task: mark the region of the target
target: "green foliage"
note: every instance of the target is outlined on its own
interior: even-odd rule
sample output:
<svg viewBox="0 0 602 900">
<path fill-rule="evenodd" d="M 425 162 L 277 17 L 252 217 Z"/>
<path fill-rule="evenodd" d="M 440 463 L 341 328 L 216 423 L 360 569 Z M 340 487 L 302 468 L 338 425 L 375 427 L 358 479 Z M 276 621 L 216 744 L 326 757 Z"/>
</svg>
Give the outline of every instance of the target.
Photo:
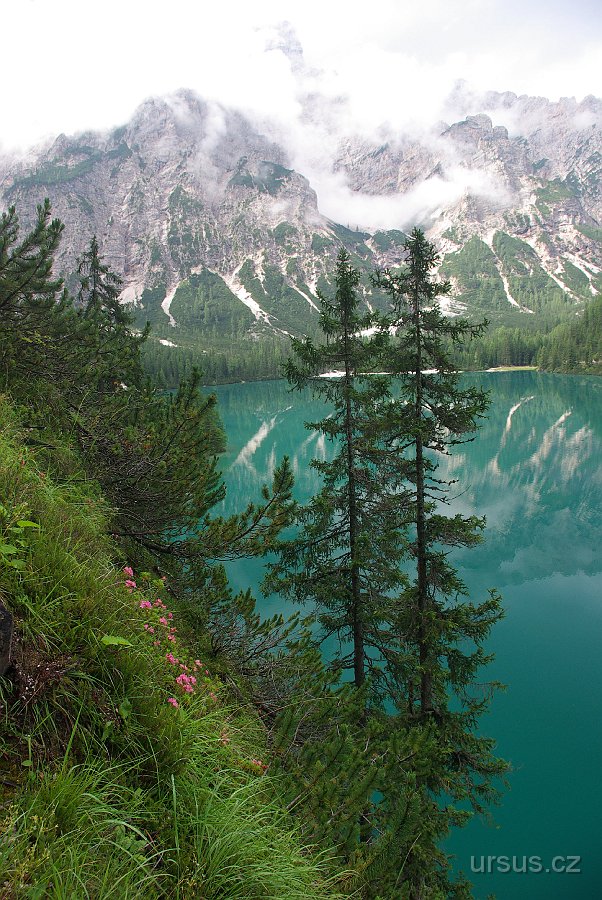
<svg viewBox="0 0 602 900">
<path fill-rule="evenodd" d="M 329 252 L 336 246 L 334 241 L 330 238 L 322 234 L 314 233 L 312 236 L 311 248 L 313 252 L 321 254 L 325 252 Z"/>
<path fill-rule="evenodd" d="M 194 369 L 202 365 L 201 382 L 207 385 L 250 380 L 273 379 L 280 377 L 282 366 L 287 359 L 289 350 L 288 339 L 267 334 L 257 338 L 247 337 L 237 342 L 220 339 L 212 333 L 208 341 L 208 349 L 199 348 L 195 341 L 188 347 L 164 346 L 151 337 L 144 346 L 142 353 L 145 369 L 159 385 L 169 388 L 177 388 L 181 380 L 189 379 Z M 176 336 L 172 332 L 171 341 Z"/>
<path fill-rule="evenodd" d="M 130 158 L 133 154 L 126 142 L 120 141 L 118 145 L 111 150 L 106 152 L 105 157 L 107 159 L 114 159 L 121 160 Z"/>
<path fill-rule="evenodd" d="M 553 204 L 579 195 L 574 182 L 569 177 L 563 180 L 558 178 L 546 182 L 541 188 L 536 189 L 536 195 L 539 201 L 545 204 Z"/>
<path fill-rule="evenodd" d="M 10 190 L 13 191 L 17 188 L 27 188 L 33 186 L 48 186 L 59 185 L 71 182 L 90 173 L 96 165 L 105 160 L 123 160 L 128 158 L 132 155 L 132 151 L 124 141 L 120 141 L 118 145 L 111 150 L 105 152 L 89 147 L 68 148 L 65 152 L 66 157 L 75 155 L 84 157 L 74 162 L 59 163 L 55 161 L 47 163 L 29 175 L 16 179 Z"/>
<path fill-rule="evenodd" d="M 285 222 L 281 222 L 273 231 L 272 233 L 276 242 L 280 245 L 289 249 L 291 249 L 291 239 L 294 239 L 296 235 L 296 231 L 292 226 Z"/>
<path fill-rule="evenodd" d="M 0 737 L 1 833 L 11 839 L 0 841 L 0 878 L 6 893 L 25 896 L 114 897 L 202 897 L 292 898 L 341 896 L 324 858 L 314 857 L 301 847 L 292 819 L 280 803 L 278 784 L 266 773 L 265 744 L 256 716 L 214 677 L 190 662 L 199 679 L 195 691 L 188 695 L 174 680 L 176 673 L 164 654 L 170 646 L 182 661 L 202 655 L 204 667 L 215 667 L 201 636 L 186 632 L 184 611 L 174 598 L 172 589 L 150 573 L 138 575 L 138 587 L 128 588 L 110 557 L 118 551 L 107 535 L 106 508 L 82 470 L 74 473 L 69 452 L 50 476 L 45 463 L 56 451 L 24 449 L 25 433 L 7 402 L 0 401 L 0 498 L 28 539 L 20 570 L 0 567 L 0 593 L 15 617 L 14 671 L 0 679 L 0 701 L 3 729 Z M 155 609 L 158 594 L 165 600 L 160 609 L 177 623 L 177 636 L 170 644 Z M 161 634 L 152 636 L 144 626 L 150 620 Z M 179 699 L 179 710 L 166 701 L 174 693 Z"/>
<path fill-rule="evenodd" d="M 61 228 L 46 205 L 39 210 L 37 228 L 21 241 L 14 209 L 4 215 L 0 232 L 0 297 L 4 385 L 19 404 L 28 426 L 17 435 L 8 406 L 1 404 L 0 498 L 2 505 L 0 591 L 15 619 L 14 669 L 0 685 L 5 741 L 0 750 L 1 785 L 16 786 L 2 805 L 11 842 L 0 842 L 0 878 L 5 888 L 42 896 L 50 882 L 59 896 L 182 896 L 308 897 L 337 896 L 323 865 L 301 851 L 290 820 L 266 774 L 265 752 L 252 714 L 231 706 L 220 683 L 214 678 L 197 658 L 174 682 L 171 648 L 187 661 L 210 652 L 212 630 L 224 626 L 218 610 L 242 606 L 230 594 L 219 559 L 265 552 L 288 521 L 292 481 L 286 460 L 275 472 L 272 488 L 264 487 L 260 502 L 227 519 L 209 516 L 223 492 L 216 461 L 223 441 L 213 397 L 201 397 L 195 372 L 174 396 L 165 396 L 145 380 L 139 360 L 143 337 L 132 336 L 129 317 L 118 304 L 119 281 L 103 263 L 95 239 L 79 263 L 80 290 L 77 310 L 50 272 Z M 245 604 L 240 642 L 234 644 L 239 663 L 247 646 L 262 649 L 261 635 L 284 636 L 275 624 L 259 624 Z M 124 585 L 110 558 L 124 552 L 150 570 Z M 179 628 L 166 632 L 171 597 Z M 196 626 L 186 652 L 186 622 Z M 154 571 L 169 577 L 169 595 Z M 98 482 L 107 500 L 98 501 Z"/>
<path fill-rule="evenodd" d="M 470 439 L 487 408 L 487 396 L 477 388 L 459 389 L 457 373 L 446 349 L 447 343 L 460 344 L 483 330 L 460 319 L 445 319 L 436 300 L 450 292 L 451 284 L 432 279 L 439 256 L 417 228 L 407 241 L 407 263 L 401 273 L 383 272 L 377 281 L 390 294 L 398 337 L 385 356 L 389 370 L 399 378 L 399 401 L 389 409 L 387 427 L 406 463 L 400 470 L 407 527 L 414 537 L 410 547 L 412 581 L 399 597 L 395 630 L 406 651 L 398 676 L 406 688 L 397 700 L 397 707 L 409 726 L 429 730 L 434 740 L 433 756 L 419 780 L 432 797 L 447 795 L 456 801 L 468 801 L 477 813 L 498 796 L 495 781 L 508 767 L 493 755 L 494 742 L 475 734 L 476 721 L 489 704 L 485 696 L 474 697 L 472 690 L 480 667 L 489 660 L 482 646 L 493 624 L 502 616 L 501 600 L 495 591 L 476 605 L 468 600 L 464 585 L 449 560 L 449 548 L 477 544 L 485 522 L 476 517 L 446 516 L 444 511 L 450 485 L 438 477 L 436 453 L 449 453 L 456 445 Z M 444 828 L 457 823 L 456 811 L 450 806 L 438 826 Z"/>
<path fill-rule="evenodd" d="M 385 271 L 375 279 L 375 286 L 392 299 L 389 316 L 359 315 L 357 292 L 361 276 L 344 249 L 338 257 L 335 298 L 320 297 L 323 344 L 293 340 L 296 361 L 287 364 L 287 379 L 297 389 L 309 386 L 331 406 L 327 418 L 306 424 L 336 443 L 332 462 L 313 461 L 323 480 L 319 493 L 296 514 L 300 535 L 281 542 L 264 587 L 315 607 L 316 626 L 309 645 L 329 642 L 330 681 L 324 679 L 318 658 L 308 663 L 313 715 L 304 712 L 302 689 L 279 724 L 285 735 L 294 732 L 302 748 L 291 757 L 300 761 L 298 801 L 313 822 L 317 840 L 337 841 L 344 856 L 370 884 L 365 896 L 468 896 L 466 885 L 450 885 L 447 861 L 436 846 L 452 825 L 462 824 L 469 815 L 452 804 L 468 802 L 477 813 L 498 796 L 494 780 L 505 772 L 507 764 L 493 756 L 493 741 L 475 734 L 476 722 L 488 701 L 471 693 L 480 667 L 489 660 L 482 645 L 502 610 L 496 592 L 479 604 L 468 602 L 463 584 L 448 559 L 449 548 L 478 542 L 483 520 L 443 515 L 448 485 L 437 477 L 435 452 L 446 452 L 469 438 L 487 408 L 486 396 L 474 389 L 461 391 L 445 346 L 481 333 L 482 327 L 443 317 L 436 302 L 451 286 L 431 280 L 438 256 L 417 229 L 406 242 L 408 265 L 400 272 Z M 323 684 L 323 690 L 313 695 L 311 686 Z M 340 377 L 319 377 L 336 369 Z M 344 784 L 346 801 L 336 792 Z"/>
<path fill-rule="evenodd" d="M 445 257 L 441 266 L 441 275 L 453 279 L 459 289 L 458 299 L 467 305 L 472 316 L 483 313 L 498 326 L 529 331 L 536 324 L 544 332 L 570 313 L 569 297 L 541 267 L 535 251 L 525 242 L 504 232 L 497 231 L 494 236 L 491 249 L 477 237 L 471 238 L 462 249 Z M 537 313 L 537 323 L 528 323 L 523 310 Z M 502 274 L 506 277 L 509 295 L 521 309 L 511 305 L 505 289 Z"/>
<path fill-rule="evenodd" d="M 154 329 L 159 323 L 163 324 L 166 319 L 165 313 L 161 307 L 162 303 L 165 299 L 167 291 L 165 283 L 160 283 L 153 288 L 145 288 L 140 299 L 139 305 L 132 309 L 132 315 L 137 326 L 144 327 L 148 321 Z"/>
<path fill-rule="evenodd" d="M 101 157 L 100 152 L 95 152 L 76 163 L 68 165 L 63 165 L 56 163 L 50 163 L 32 174 L 16 180 L 13 187 L 27 188 L 31 186 L 50 186 L 69 182 L 90 173 Z"/>
<path fill-rule="evenodd" d="M 467 344 L 460 346 L 454 345 L 453 341 L 448 342 L 447 349 L 451 358 L 459 370 L 475 370 L 507 366 L 526 366 L 535 365 L 538 352 L 545 340 L 545 331 L 538 329 L 530 331 L 525 328 L 500 326 L 502 327 L 492 328 L 475 337 Z"/>
<path fill-rule="evenodd" d="M 360 314 L 356 290 L 360 274 L 351 267 L 346 251 L 340 252 L 337 265 L 335 298 L 331 301 L 322 296 L 320 323 L 327 343 L 315 346 L 310 339 L 292 342 L 299 363 L 289 362 L 286 368 L 287 379 L 297 390 L 311 384 L 313 392 L 322 396 L 333 410 L 326 419 L 307 426 L 321 431 L 341 449 L 331 463 L 314 461 L 311 465 L 323 475 L 323 489 L 298 517 L 304 536 L 279 546 L 280 564 L 273 569 L 269 587 L 288 593 L 301 603 L 310 598 L 317 604 L 323 639 L 336 635 L 346 649 L 349 641 L 353 649 L 340 651 L 333 660 L 338 668 L 352 670 L 356 686 L 360 688 L 373 661 L 365 646 L 382 647 L 386 618 L 386 593 L 399 585 L 401 552 L 392 536 L 395 532 L 394 511 L 400 508 L 397 486 L 392 477 L 392 462 L 367 434 L 378 434 L 382 417 L 380 409 L 387 399 L 388 381 L 370 375 L 382 339 L 379 334 L 373 341 L 363 339 L 360 334 L 375 324 L 374 314 Z M 319 378 L 320 373 L 341 370 L 341 378 Z M 390 483 L 390 493 L 382 486 Z"/>
<path fill-rule="evenodd" d="M 273 317 L 273 324 L 282 329 L 289 329 L 296 333 L 303 333 L 307 330 L 308 324 L 316 315 L 315 311 L 301 294 L 288 284 L 282 272 L 274 266 L 265 264 L 261 279 L 252 260 L 247 260 L 240 269 L 239 276 L 240 280 L 243 285 L 266 313 Z"/>
<path fill-rule="evenodd" d="M 25 562 L 22 557 L 26 553 L 28 545 L 28 529 L 36 529 L 40 526 L 36 523 L 20 517 L 27 512 L 22 503 L 15 509 L 8 509 L 0 502 L 0 567 L 8 567 L 19 570 L 25 568 Z"/>
<path fill-rule="evenodd" d="M 255 320 L 253 314 L 232 293 L 221 278 L 205 268 L 200 273 L 191 275 L 178 286 L 169 309 L 178 324 L 177 328 L 187 331 L 192 329 L 200 335 L 211 333 L 213 328 L 221 334 L 240 337 L 248 330 Z M 177 338 L 177 329 L 173 336 Z"/>
<path fill-rule="evenodd" d="M 262 193 L 266 193 L 272 196 L 276 196 L 282 187 L 291 177 L 293 171 L 273 162 L 261 161 L 258 173 L 254 176 L 247 167 L 247 157 L 242 157 L 239 161 L 235 175 L 229 181 L 229 186 L 240 186 L 254 189 Z"/>
<path fill-rule="evenodd" d="M 386 251 L 393 248 L 403 247 L 407 236 L 402 232 L 398 230 L 388 230 L 386 231 L 376 231 L 372 238 L 372 240 L 377 249 L 381 251 Z"/>
<path fill-rule="evenodd" d="M 444 277 L 457 279 L 459 289 L 459 299 L 475 309 L 490 310 L 504 308 L 508 304 L 502 280 L 497 269 L 495 255 L 487 245 L 474 235 L 458 252 L 446 255 L 439 270 Z"/>
<path fill-rule="evenodd" d="M 493 248 L 501 263 L 502 270 L 507 277 L 511 296 L 521 306 L 538 313 L 550 307 L 557 307 L 567 302 L 568 298 L 553 280 L 541 267 L 536 253 L 527 243 L 504 232 L 496 232 L 493 239 Z"/>
<path fill-rule="evenodd" d="M 579 231 L 591 240 L 602 242 L 602 229 L 594 226 L 583 224 L 577 224 L 576 227 L 578 231 Z"/>
<path fill-rule="evenodd" d="M 573 293 L 584 299 L 590 299 L 592 295 L 590 287 L 590 280 L 583 271 L 568 260 L 564 260 L 563 267 L 562 280 Z"/>
<path fill-rule="evenodd" d="M 202 240 L 202 233 L 198 230 L 193 230 L 190 225 L 190 220 L 201 218 L 203 211 L 203 204 L 192 197 L 180 184 L 171 193 L 169 197 L 169 224 L 167 236 L 167 240 L 171 256 L 183 277 L 198 262 Z"/>
<path fill-rule="evenodd" d="M 365 256 L 367 249 L 364 242 L 370 238 L 369 233 L 357 231 L 336 223 L 333 223 L 331 227 L 338 241 L 347 249 Z"/>
<path fill-rule="evenodd" d="M 96 236 L 92 237 L 89 248 L 83 252 L 78 264 L 78 274 L 80 278 L 80 287 L 78 292 L 77 301 L 83 312 L 83 317 L 95 317 L 100 327 L 110 327 L 130 324 L 130 318 L 121 306 L 118 299 L 121 291 L 122 283 L 121 278 L 113 273 L 108 266 L 103 263 L 99 253 L 99 246 Z"/>
<path fill-rule="evenodd" d="M 580 372 L 602 373 L 602 299 L 597 297 L 586 306 L 580 319 L 575 323 L 558 325 L 543 339 L 536 361 L 538 366 L 545 371 Z"/>
</svg>

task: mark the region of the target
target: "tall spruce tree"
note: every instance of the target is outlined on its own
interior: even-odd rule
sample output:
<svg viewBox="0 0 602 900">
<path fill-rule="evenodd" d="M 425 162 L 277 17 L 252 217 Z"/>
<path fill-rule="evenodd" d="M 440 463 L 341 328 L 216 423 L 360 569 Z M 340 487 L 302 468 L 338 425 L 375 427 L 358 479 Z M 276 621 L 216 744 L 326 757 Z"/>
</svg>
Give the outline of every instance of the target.
<svg viewBox="0 0 602 900">
<path fill-rule="evenodd" d="M 83 252 L 78 261 L 78 273 L 80 280 L 80 286 L 77 297 L 78 303 L 83 311 L 84 316 L 97 316 L 102 312 L 110 324 L 130 324 L 130 318 L 118 299 L 121 292 L 122 280 L 109 266 L 104 263 L 99 253 L 99 245 L 95 234 L 91 240 L 88 248 Z"/>
<path fill-rule="evenodd" d="M 15 394 L 31 394 L 32 387 L 43 379 L 48 386 L 73 379 L 75 356 L 77 368 L 81 363 L 81 348 L 72 346 L 72 331 L 75 323 L 69 309 L 69 301 L 61 279 L 52 274 L 54 256 L 64 227 L 58 219 L 51 219 L 51 208 L 48 200 L 37 207 L 36 221 L 30 232 L 23 236 L 15 206 L 1 214 L 0 222 L 0 387 Z"/>
<path fill-rule="evenodd" d="M 441 508 L 449 499 L 449 485 L 437 476 L 436 455 L 471 437 L 488 404 L 484 392 L 461 388 L 443 346 L 470 338 L 480 328 L 442 317 L 436 299 L 450 289 L 432 277 L 437 254 L 417 230 L 407 242 L 407 266 L 400 272 L 382 272 L 374 280 L 393 300 L 389 316 L 361 315 L 357 293 L 359 278 L 344 250 L 338 257 L 335 299 L 321 298 L 321 325 L 326 341 L 318 347 L 310 340 L 292 342 L 297 360 L 287 366 L 287 379 L 298 389 L 308 386 L 331 406 L 324 420 L 307 424 L 334 441 L 333 461 L 313 461 L 323 480 L 320 492 L 299 512 L 299 537 L 283 542 L 265 585 L 303 603 L 314 603 L 322 642 L 328 638 L 333 668 L 349 670 L 364 702 L 362 718 L 355 721 L 355 738 L 377 764 L 378 772 L 359 812 L 367 824 L 356 849 L 372 882 L 365 896 L 409 897 L 470 896 L 465 883 L 450 881 L 448 861 L 438 845 L 451 826 L 462 823 L 468 814 L 453 807 L 453 800 L 469 800 L 478 811 L 496 795 L 492 780 L 507 769 L 493 754 L 493 742 L 474 733 L 478 716 L 487 706 L 487 692 L 475 683 L 478 668 L 489 659 L 481 646 L 502 610 L 496 593 L 476 606 L 466 600 L 466 590 L 448 558 L 449 548 L 477 543 L 484 524 L 478 517 L 445 516 Z M 336 368 L 339 377 L 317 377 Z"/>
<path fill-rule="evenodd" d="M 302 603 L 310 601 L 316 606 L 322 641 L 336 639 L 332 665 L 351 673 L 355 686 L 360 689 L 369 675 L 375 690 L 384 691 L 382 656 L 395 652 L 389 633 L 392 621 L 390 597 L 405 581 L 400 565 L 406 551 L 403 499 L 395 473 L 398 462 L 397 449 L 389 450 L 382 440 L 383 420 L 391 400 L 390 377 L 374 375 L 374 366 L 382 355 L 387 335 L 375 329 L 376 315 L 360 312 L 357 291 L 360 274 L 351 266 L 348 253 L 343 249 L 338 257 L 335 281 L 337 289 L 333 300 L 321 295 L 320 323 L 326 341 L 318 346 L 310 338 L 291 342 L 297 360 L 289 360 L 285 371 L 290 384 L 298 390 L 310 386 L 313 394 L 324 398 L 330 410 L 320 422 L 305 423 L 307 427 L 322 432 L 336 449 L 331 461 L 314 460 L 311 465 L 322 475 L 322 489 L 299 513 L 300 534 L 296 539 L 280 543 L 278 563 L 272 567 L 265 585 Z M 333 371 L 334 377 L 318 377 Z"/>
<path fill-rule="evenodd" d="M 388 347 L 385 364 L 398 383 L 398 402 L 390 409 L 388 431 L 404 461 L 404 498 L 410 541 L 412 582 L 400 599 L 398 620 L 394 627 L 411 656 L 405 695 L 399 698 L 400 714 L 404 703 L 407 726 L 429 730 L 434 737 L 436 749 L 430 769 L 420 777 L 428 797 L 432 798 L 432 815 L 442 817 L 441 825 L 448 827 L 462 820 L 462 814 L 450 804 L 443 808 L 443 799 L 469 802 L 473 810 L 481 813 L 498 794 L 498 780 L 507 770 L 507 764 L 494 755 L 494 741 L 476 733 L 478 718 L 487 709 L 494 684 L 477 684 L 479 669 L 491 659 L 483 647 L 492 627 L 503 615 L 500 596 L 492 590 L 487 598 L 475 604 L 468 599 L 467 590 L 449 558 L 452 548 L 473 546 L 481 540 L 485 521 L 475 516 L 445 515 L 453 482 L 440 478 L 437 459 L 459 444 L 471 440 L 488 406 L 488 395 L 477 387 L 462 387 L 447 348 L 481 333 L 483 326 L 443 316 L 437 299 L 450 293 L 450 284 L 434 278 L 438 254 L 419 229 L 414 230 L 406 243 L 407 259 L 401 272 L 386 271 L 377 275 L 376 284 L 390 295 L 393 311 L 387 322 L 395 327 L 397 336 Z M 412 897 L 426 897 L 418 868 Z"/>
<path fill-rule="evenodd" d="M 342 856 L 359 870 L 365 897 L 398 896 L 398 888 L 407 882 L 406 861 L 421 834 L 441 831 L 424 821 L 431 809 L 416 781 L 415 770 L 424 768 L 433 751 L 432 735 L 410 732 L 395 706 L 402 692 L 407 652 L 396 631 L 401 614 L 398 602 L 409 584 L 401 566 L 408 553 L 405 499 L 400 470 L 405 464 L 389 434 L 388 418 L 393 399 L 392 378 L 374 373 L 385 354 L 389 333 L 374 313 L 362 314 L 357 291 L 360 277 L 343 249 L 338 256 L 333 299 L 321 295 L 321 327 L 326 341 L 318 346 L 310 339 L 292 342 L 296 360 L 287 363 L 287 378 L 296 389 L 309 388 L 329 404 L 322 421 L 305 424 L 321 432 L 333 443 L 333 459 L 311 463 L 322 476 L 322 488 L 298 514 L 299 535 L 279 543 L 277 562 L 272 565 L 264 587 L 315 607 L 318 627 L 317 644 L 328 642 L 331 674 L 328 693 L 292 703 L 284 722 L 306 748 L 297 753 L 306 776 L 298 778 L 309 794 L 304 805 L 313 810 L 316 839 L 338 840 Z M 430 841 L 428 870 L 436 881 L 445 880 L 446 862 Z"/>
</svg>

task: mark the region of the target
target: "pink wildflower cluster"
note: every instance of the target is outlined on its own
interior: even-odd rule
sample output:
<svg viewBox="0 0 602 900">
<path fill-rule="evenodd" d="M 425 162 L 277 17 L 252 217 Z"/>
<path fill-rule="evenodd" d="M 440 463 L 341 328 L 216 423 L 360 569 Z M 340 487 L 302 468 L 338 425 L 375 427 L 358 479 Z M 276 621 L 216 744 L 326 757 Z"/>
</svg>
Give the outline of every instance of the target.
<svg viewBox="0 0 602 900">
<path fill-rule="evenodd" d="M 187 675 L 186 673 L 181 673 L 176 679 L 176 683 L 187 693 L 192 693 L 196 685 L 197 681 L 196 677 Z"/>
<path fill-rule="evenodd" d="M 138 587 L 134 578 L 134 573 L 132 567 L 128 566 L 125 566 L 122 571 L 125 576 L 126 576 L 125 583 L 126 588 L 131 592 Z"/>
<path fill-rule="evenodd" d="M 137 602 L 138 609 L 149 612 L 150 621 L 144 622 L 142 626 L 145 632 L 154 638 L 152 642 L 154 647 L 164 649 L 168 648 L 164 658 L 170 666 L 176 667 L 180 670 L 175 679 L 175 685 L 185 694 L 192 694 L 200 687 L 198 679 L 204 679 L 206 688 L 211 686 L 209 679 L 210 674 L 204 663 L 198 659 L 193 662 L 185 659 L 187 653 L 180 651 L 181 660 L 176 654 L 177 636 L 178 629 L 173 625 L 174 616 L 162 599 L 158 598 L 153 601 L 142 599 Z M 129 590 L 133 590 L 136 586 L 133 569 L 127 565 L 122 571 L 126 578 L 125 583 Z M 176 696 L 167 698 L 167 702 L 176 709 L 180 706 Z M 218 699 L 217 694 L 209 689 L 206 696 L 215 703 Z M 165 576 L 161 580 L 165 582 Z"/>
</svg>

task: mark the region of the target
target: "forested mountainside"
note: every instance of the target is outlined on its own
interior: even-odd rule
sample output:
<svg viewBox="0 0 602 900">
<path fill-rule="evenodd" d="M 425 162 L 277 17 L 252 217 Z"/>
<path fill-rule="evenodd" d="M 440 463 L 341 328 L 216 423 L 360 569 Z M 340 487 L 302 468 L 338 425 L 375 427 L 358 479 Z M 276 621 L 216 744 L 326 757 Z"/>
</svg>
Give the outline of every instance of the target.
<svg viewBox="0 0 602 900">
<path fill-rule="evenodd" d="M 446 310 L 482 318 L 525 335 L 569 321 L 602 290 L 602 204 L 600 186 L 602 101 L 591 96 L 580 102 L 491 93 L 482 96 L 482 113 L 449 123 L 439 123 L 420 137 L 380 132 L 376 141 L 341 132 L 329 163 L 334 181 L 348 192 L 351 221 L 336 224 L 320 212 L 321 202 L 305 172 L 295 171 L 296 155 L 273 122 L 253 123 L 239 112 L 209 103 L 187 90 L 173 96 L 146 100 L 128 123 L 110 132 L 62 136 L 22 158 L 0 160 L 0 187 L 3 205 L 16 204 L 25 223 L 46 196 L 66 227 L 56 266 L 72 285 L 76 259 L 95 233 L 105 260 L 124 280 L 122 300 L 136 304 L 139 324 L 150 321 L 166 369 L 172 358 L 195 360 L 201 350 L 242 346 L 258 372 L 277 356 L 280 337 L 311 332 L 317 325 L 317 290 L 326 286 L 340 244 L 349 250 L 353 264 L 363 271 L 400 263 L 405 230 L 418 223 L 442 253 L 441 271 L 454 286 Z M 362 289 L 368 305 L 380 304 L 367 280 Z M 382 229 L 366 228 L 361 216 L 370 221 L 381 215 Z M 460 90 L 454 108 L 463 109 Z"/>
</svg>

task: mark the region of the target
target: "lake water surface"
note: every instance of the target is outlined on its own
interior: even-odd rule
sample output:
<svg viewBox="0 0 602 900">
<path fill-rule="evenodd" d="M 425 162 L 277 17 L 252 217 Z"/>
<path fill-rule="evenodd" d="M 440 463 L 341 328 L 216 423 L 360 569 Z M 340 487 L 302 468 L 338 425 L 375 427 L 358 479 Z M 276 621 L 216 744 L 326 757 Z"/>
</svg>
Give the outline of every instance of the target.
<svg viewBox="0 0 602 900">
<path fill-rule="evenodd" d="M 496 627 L 489 646 L 497 656 L 483 676 L 505 682 L 508 691 L 496 695 L 490 712 L 482 721 L 482 732 L 497 739 L 498 754 L 512 763 L 511 788 L 493 811 L 494 825 L 477 820 L 450 838 L 445 847 L 473 883 L 476 899 L 495 893 L 500 900 L 592 900 L 602 896 L 602 508 L 602 379 L 520 372 L 466 374 L 465 383 L 478 383 L 491 391 L 491 409 L 475 439 L 441 462 L 441 476 L 457 478 L 451 511 L 487 516 L 486 540 L 481 546 L 455 554 L 455 562 L 474 599 L 482 598 L 491 586 L 503 594 L 506 616 Z M 304 428 L 304 422 L 321 418 L 325 407 L 307 394 L 290 393 L 285 381 L 224 386 L 215 389 L 230 446 L 222 462 L 228 494 L 223 511 L 239 509 L 249 500 L 258 499 L 260 484 L 270 481 L 274 467 L 285 453 L 290 456 L 296 478 L 295 495 L 303 501 L 319 488 L 318 477 L 309 467 L 312 458 L 331 456 L 333 447 L 321 436 Z M 252 587 L 258 597 L 263 564 L 245 560 L 228 568 L 235 588 Z M 268 614 L 280 608 L 279 598 L 259 601 L 259 608 Z M 581 871 L 553 872 L 563 867 Z"/>
</svg>

